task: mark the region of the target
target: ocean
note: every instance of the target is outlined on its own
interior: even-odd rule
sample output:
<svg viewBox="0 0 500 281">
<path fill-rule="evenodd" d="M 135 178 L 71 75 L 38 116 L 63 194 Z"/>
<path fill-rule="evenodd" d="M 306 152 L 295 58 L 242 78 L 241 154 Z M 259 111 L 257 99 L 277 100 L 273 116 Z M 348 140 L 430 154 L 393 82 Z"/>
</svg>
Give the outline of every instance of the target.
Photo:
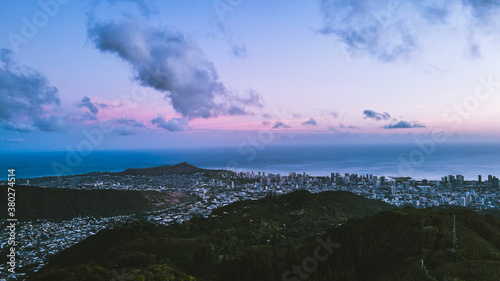
<svg viewBox="0 0 500 281">
<path fill-rule="evenodd" d="M 500 176 L 500 144 L 447 144 L 434 146 L 420 147 L 415 144 L 364 144 L 309 146 L 230 147 L 185 149 L 93 151 L 87 155 L 82 155 L 76 152 L 59 151 L 45 152 L 2 152 L 0 159 L 0 179 L 6 180 L 8 168 L 15 168 L 17 178 L 24 178 L 59 175 L 80 174 L 97 171 L 121 171 L 127 168 L 138 168 L 177 164 L 181 162 L 187 162 L 198 167 L 212 169 L 222 168 L 237 171 L 247 171 L 288 174 L 290 172 L 305 173 L 315 176 L 326 176 L 333 172 L 346 173 L 369 174 L 381 176 L 408 176 L 418 179 L 439 179 L 443 176 L 462 174 L 467 179 L 477 179 L 478 174 L 484 177 L 490 174 Z"/>
</svg>

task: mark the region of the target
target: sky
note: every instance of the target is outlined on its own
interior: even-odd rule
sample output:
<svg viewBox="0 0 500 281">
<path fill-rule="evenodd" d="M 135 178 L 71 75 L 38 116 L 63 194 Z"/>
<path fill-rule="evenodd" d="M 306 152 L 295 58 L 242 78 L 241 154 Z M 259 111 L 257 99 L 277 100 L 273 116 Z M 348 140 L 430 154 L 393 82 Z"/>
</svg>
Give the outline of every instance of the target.
<svg viewBox="0 0 500 281">
<path fill-rule="evenodd" d="M 440 138 L 449 141 L 481 141 L 498 142 L 500 113 L 500 33 L 500 1 L 359 1 L 355 0 L 285 1 L 212 0 L 208 1 L 144 1 L 122 0 L 92 1 L 42 0 L 38 1 L 5 1 L 0 4 L 3 14 L 0 20 L 0 151 L 15 151 L 129 149 L 255 145 L 412 142 Z"/>
</svg>

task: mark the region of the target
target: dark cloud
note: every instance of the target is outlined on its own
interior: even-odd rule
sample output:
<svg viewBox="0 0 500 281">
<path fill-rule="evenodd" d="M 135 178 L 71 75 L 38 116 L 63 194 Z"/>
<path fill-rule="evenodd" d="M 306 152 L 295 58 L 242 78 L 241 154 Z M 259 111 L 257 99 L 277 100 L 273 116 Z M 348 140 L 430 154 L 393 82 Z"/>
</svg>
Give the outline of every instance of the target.
<svg viewBox="0 0 500 281">
<path fill-rule="evenodd" d="M 120 118 L 107 121 L 111 123 L 114 125 L 113 130 L 113 132 L 118 134 L 119 135 L 123 136 L 127 136 L 135 134 L 135 129 L 140 128 L 145 128 L 146 126 L 142 123 L 139 122 L 134 119 L 129 119 L 125 118 Z"/>
<path fill-rule="evenodd" d="M 126 125 L 132 127 L 136 127 L 140 128 L 145 127 L 145 125 L 139 122 L 138 123 L 135 119 L 131 119 L 121 118 L 116 120 L 116 123 L 122 125 Z"/>
<path fill-rule="evenodd" d="M 58 113 L 60 105 L 60 101 L 57 88 L 50 85 L 48 79 L 42 74 L 26 66 L 20 66 L 14 63 L 12 59 L 12 51 L 0 48 L 0 123 L 4 128 L 12 130 L 23 131 L 41 130 L 42 131 L 56 131 L 62 129 L 65 120 Z"/>
<path fill-rule="evenodd" d="M 450 1 L 417 0 L 403 1 L 386 0 L 370 1 L 321 0 L 321 9 L 323 16 L 323 25 L 319 32 L 328 35 L 332 35 L 339 40 L 350 55 L 370 55 L 382 61 L 392 61 L 404 58 L 412 58 L 417 50 L 430 47 L 427 42 L 432 40 L 432 35 L 434 31 L 438 34 L 442 34 L 443 30 L 464 36 L 458 46 L 464 50 L 469 50 L 475 56 L 480 49 L 474 40 L 474 34 L 479 32 L 490 33 L 498 28 L 497 16 L 500 9 L 500 1 L 470 1 L 466 0 Z M 439 48 L 439 45 L 432 44 L 432 48 Z M 468 45 L 472 42 L 472 47 Z"/>
<path fill-rule="evenodd" d="M 363 113 L 363 118 L 366 119 L 373 119 L 377 121 L 384 120 L 388 120 L 392 117 L 386 112 L 382 113 L 378 113 L 372 110 L 364 110 Z"/>
<path fill-rule="evenodd" d="M 118 126 L 120 127 L 115 127 L 113 131 L 119 135 L 122 136 L 126 136 L 133 135 L 135 134 L 132 128 L 127 126 Z"/>
<path fill-rule="evenodd" d="M 91 101 L 87 96 L 85 96 L 78 105 L 78 107 L 85 107 L 94 115 L 98 113 L 98 109 Z"/>
<path fill-rule="evenodd" d="M 163 128 L 169 131 L 182 131 L 186 129 L 188 124 L 187 120 L 186 120 L 182 118 L 173 118 L 168 121 L 164 121 L 163 117 L 159 116 L 151 121 L 152 124 L 156 124 L 158 127 Z"/>
<path fill-rule="evenodd" d="M 383 128 L 386 129 L 391 129 L 410 128 L 423 128 L 427 126 L 423 125 L 422 125 L 416 122 L 412 122 L 412 123 L 405 121 L 401 121 L 394 123 L 385 125 Z"/>
<path fill-rule="evenodd" d="M 285 124 L 286 123 L 280 122 L 276 122 L 273 126 L 272 128 L 276 129 L 279 128 L 290 128 L 290 126 Z"/>
<path fill-rule="evenodd" d="M 250 89 L 246 91 L 245 92 L 246 96 L 236 96 L 232 99 L 237 103 L 235 104 L 231 104 L 227 105 L 228 107 L 226 115 L 254 115 L 254 113 L 246 110 L 243 106 L 236 105 L 238 104 L 243 104 L 248 106 L 261 108 L 263 107 L 262 100 L 262 96 L 257 92 L 251 89 Z"/>
<path fill-rule="evenodd" d="M 60 117 L 62 116 L 55 115 L 44 118 L 42 118 L 36 121 L 35 124 L 40 130 L 45 131 L 59 131 L 64 126 L 64 122 L 63 118 Z"/>
<path fill-rule="evenodd" d="M 175 110 L 187 119 L 215 117 L 221 115 L 244 114 L 250 114 L 247 108 L 262 105 L 255 102 L 257 95 L 252 89 L 247 93 L 250 97 L 240 97 L 229 91 L 219 79 L 218 74 L 213 63 L 207 59 L 203 53 L 195 43 L 181 33 L 167 28 L 159 29 L 148 27 L 135 22 L 109 22 L 105 23 L 93 22 L 89 24 L 88 33 L 90 39 L 99 50 L 115 54 L 131 65 L 135 74 L 135 79 L 144 86 L 153 88 L 165 94 Z"/>
<path fill-rule="evenodd" d="M 292 113 L 292 117 L 298 119 L 302 118 L 302 115 L 298 113 Z"/>
<path fill-rule="evenodd" d="M 312 118 L 309 119 L 309 120 L 302 123 L 303 126 L 316 126 L 318 125 L 316 120 Z"/>
<path fill-rule="evenodd" d="M 93 121 L 97 120 L 97 116 L 96 116 L 99 111 L 99 108 L 103 109 L 108 108 L 114 108 L 115 106 L 110 104 L 92 102 L 92 100 L 88 97 L 86 96 L 82 98 L 82 100 L 76 105 L 81 108 L 82 107 L 86 108 L 90 111 L 89 112 L 85 112 L 81 117 L 82 120 L 89 120 Z"/>
<path fill-rule="evenodd" d="M 272 123 L 268 121 L 264 121 L 263 120 L 262 125 L 267 126 L 268 126 Z"/>
<path fill-rule="evenodd" d="M 237 106 L 232 106 L 228 109 L 227 113 L 230 115 L 245 115 L 249 114 L 242 108 Z"/>
</svg>

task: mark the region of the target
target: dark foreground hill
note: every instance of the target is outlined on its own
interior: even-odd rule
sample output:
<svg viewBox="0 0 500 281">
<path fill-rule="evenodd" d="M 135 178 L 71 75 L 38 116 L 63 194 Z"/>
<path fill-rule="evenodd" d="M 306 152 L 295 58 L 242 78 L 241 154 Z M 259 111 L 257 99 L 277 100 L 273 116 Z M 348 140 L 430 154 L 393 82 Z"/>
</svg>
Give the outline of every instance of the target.
<svg viewBox="0 0 500 281">
<path fill-rule="evenodd" d="M 156 167 L 144 168 L 130 168 L 116 174 L 123 175 L 162 175 L 179 174 L 183 174 L 201 172 L 205 170 L 189 164 L 185 162 L 183 162 L 172 166 L 168 165 Z"/>
<path fill-rule="evenodd" d="M 231 259 L 243 259 L 252 254 L 265 255 L 275 247 L 279 247 L 279 256 L 284 255 L 289 242 L 299 244 L 308 237 L 313 237 L 348 219 L 364 217 L 392 207 L 382 202 L 371 200 L 346 192 L 328 192 L 313 194 L 306 191 L 300 191 L 275 198 L 271 197 L 255 201 L 242 201 L 215 210 L 211 218 L 194 218 L 186 223 L 165 227 L 148 224 L 133 224 L 103 231 L 64 251 L 53 257 L 48 265 L 35 280 L 52 280 L 54 274 L 69 274 L 79 266 L 92 264 L 109 270 L 113 268 L 119 270 L 123 267 L 132 270 L 146 270 L 150 264 L 167 265 L 198 277 L 202 280 L 219 280 L 222 276 L 223 269 Z M 90 266 L 89 271 L 95 270 Z"/>
<path fill-rule="evenodd" d="M 330 257 L 319 271 L 319 280 L 406 280 L 425 281 L 438 280 L 489 281 L 500 280 L 500 221 L 489 215 L 480 215 L 471 210 L 441 210 L 405 208 L 407 209 L 382 212 L 372 217 L 350 221 L 340 228 L 329 230 L 324 237 L 330 237 L 332 241 L 338 241 L 342 245 L 335 254 Z M 458 248 L 453 252 L 453 215 L 456 215 L 456 228 Z"/>
<path fill-rule="evenodd" d="M 131 275 L 125 280 L 194 280 L 186 274 L 195 276 L 197 280 L 239 280 L 252 281 L 291 280 L 324 280 L 423 281 L 430 280 L 500 281 L 500 221 L 490 216 L 483 216 L 469 210 L 398 209 L 385 211 L 392 208 L 386 204 L 343 192 L 328 192 L 313 194 L 302 191 L 275 198 L 240 202 L 215 210 L 211 219 L 195 218 L 188 222 L 167 227 L 138 223 L 105 230 L 54 256 L 45 268 L 29 280 L 108 280 L 113 270 L 119 272 L 123 269 Z M 453 215 L 456 215 L 458 246 L 457 251 L 452 251 Z"/>
<path fill-rule="evenodd" d="M 484 210 L 480 212 L 480 214 L 489 215 L 490 215 L 500 220 L 500 210 L 496 209 L 486 209 L 488 210 Z"/>
<path fill-rule="evenodd" d="M 54 188 L 44 188 L 29 186 L 16 185 L 16 217 L 20 220 L 34 220 L 38 219 L 57 220 L 69 219 L 80 216 L 110 216 L 143 213 L 149 211 L 166 208 L 170 206 L 184 202 L 193 198 L 188 195 L 177 193 L 170 193 L 150 191 L 101 190 L 85 190 Z M 0 186 L 0 195 L 5 202 L 5 206 L 7 206 L 7 186 Z M 7 218 L 6 208 L 2 214 L 2 218 Z"/>
</svg>

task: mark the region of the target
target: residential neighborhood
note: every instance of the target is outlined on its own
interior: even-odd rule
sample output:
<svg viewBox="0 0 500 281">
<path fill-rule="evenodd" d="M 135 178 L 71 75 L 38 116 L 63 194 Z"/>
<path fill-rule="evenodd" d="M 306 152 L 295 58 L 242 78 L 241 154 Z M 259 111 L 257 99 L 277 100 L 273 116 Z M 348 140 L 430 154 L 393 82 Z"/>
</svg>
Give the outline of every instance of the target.
<svg viewBox="0 0 500 281">
<path fill-rule="evenodd" d="M 291 172 L 287 175 L 274 174 L 263 172 L 234 172 L 219 170 L 212 173 L 203 172 L 188 174 L 179 174 L 156 176 L 143 176 L 119 175 L 108 173 L 95 173 L 84 175 L 23 179 L 19 180 L 20 184 L 38 186 L 48 188 L 97 189 L 143 190 L 167 192 L 179 192 L 192 195 L 198 199 L 160 210 L 139 215 L 127 215 L 97 218 L 91 217 L 77 217 L 70 220 L 55 222 L 44 220 L 18 222 L 18 275 L 23 275 L 23 272 L 36 271 L 46 264 L 49 257 L 79 242 L 105 228 L 110 228 L 124 223 L 145 219 L 155 224 L 168 225 L 175 223 L 181 223 L 195 216 L 210 217 L 213 209 L 242 200 L 255 200 L 270 196 L 277 196 L 300 190 L 307 190 L 312 193 L 327 191 L 342 191 L 351 192 L 370 199 L 380 200 L 399 208 L 409 206 L 417 208 L 458 206 L 471 208 L 477 210 L 500 209 L 500 191 L 497 178 L 490 175 L 484 182 L 480 176 L 475 180 L 464 179 L 461 175 L 448 175 L 439 180 L 417 180 L 399 177 L 389 178 L 382 176 L 332 173 L 328 176 L 311 176 L 305 173 Z M 8 232 L 5 224 L 1 234 L 2 248 L 6 247 Z M 0 269 L 4 272 L 6 265 L 1 264 Z"/>
</svg>

